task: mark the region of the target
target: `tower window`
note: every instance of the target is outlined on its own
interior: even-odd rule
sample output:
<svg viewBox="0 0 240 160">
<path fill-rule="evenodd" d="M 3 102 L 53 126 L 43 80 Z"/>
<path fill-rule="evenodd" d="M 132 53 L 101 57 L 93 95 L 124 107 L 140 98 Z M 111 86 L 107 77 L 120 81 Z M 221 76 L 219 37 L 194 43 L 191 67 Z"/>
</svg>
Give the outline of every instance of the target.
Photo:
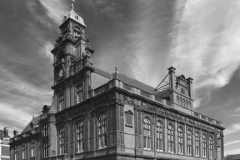
<svg viewBox="0 0 240 160">
<path fill-rule="evenodd" d="M 107 146 L 107 118 L 106 114 L 101 114 L 99 118 L 99 148 L 102 148 Z"/>
<path fill-rule="evenodd" d="M 64 109 L 65 109 L 64 100 L 64 94 L 60 94 L 58 98 L 58 102 L 59 110 L 60 111 Z"/>
<path fill-rule="evenodd" d="M 147 117 L 145 117 L 143 121 L 143 148 L 146 149 L 151 149 L 151 123 L 149 118 Z"/>
<path fill-rule="evenodd" d="M 79 103 L 83 101 L 83 85 L 78 85 L 76 88 L 76 97 L 77 103 Z"/>
</svg>

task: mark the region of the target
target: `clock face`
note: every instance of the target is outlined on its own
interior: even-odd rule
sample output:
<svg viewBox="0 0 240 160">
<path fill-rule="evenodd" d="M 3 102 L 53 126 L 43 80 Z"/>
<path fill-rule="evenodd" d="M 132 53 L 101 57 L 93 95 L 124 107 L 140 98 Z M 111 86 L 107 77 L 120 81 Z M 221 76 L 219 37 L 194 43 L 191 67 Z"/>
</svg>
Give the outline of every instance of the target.
<svg viewBox="0 0 240 160">
<path fill-rule="evenodd" d="M 62 68 L 61 68 L 58 73 L 58 76 L 59 80 L 63 78 L 64 72 Z"/>
</svg>

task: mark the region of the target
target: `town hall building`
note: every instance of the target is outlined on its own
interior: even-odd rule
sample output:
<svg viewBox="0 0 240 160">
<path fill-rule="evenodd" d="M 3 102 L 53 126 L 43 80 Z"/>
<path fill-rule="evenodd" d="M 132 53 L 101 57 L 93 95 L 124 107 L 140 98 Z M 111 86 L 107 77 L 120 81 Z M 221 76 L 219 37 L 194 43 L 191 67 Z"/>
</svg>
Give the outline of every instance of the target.
<svg viewBox="0 0 240 160">
<path fill-rule="evenodd" d="M 52 51 L 54 58 L 53 71 L 54 69 L 54 84 L 52 87 L 54 93 L 51 105 L 44 105 L 42 109 L 42 114 L 38 116 L 34 116 L 21 133 L 14 131 L 14 136 L 10 142 L 10 153 L 11 160 L 40 160 L 44 159 L 59 160 L 145 160 L 169 159 L 204 160 L 210 159 L 219 160 L 223 159 L 224 148 L 223 143 L 223 127 L 221 122 L 196 112 L 193 108 L 193 78 L 187 78 L 183 75 L 177 75 L 175 67 L 169 67 L 166 73 L 169 82 L 167 88 L 159 90 L 119 73 L 116 68 L 115 73 L 109 73 L 102 70 L 92 64 L 91 59 L 94 52 L 85 33 L 86 26 L 83 19 L 74 10 L 73 5 L 71 11 L 65 16 L 60 28 L 61 32 Z"/>
</svg>

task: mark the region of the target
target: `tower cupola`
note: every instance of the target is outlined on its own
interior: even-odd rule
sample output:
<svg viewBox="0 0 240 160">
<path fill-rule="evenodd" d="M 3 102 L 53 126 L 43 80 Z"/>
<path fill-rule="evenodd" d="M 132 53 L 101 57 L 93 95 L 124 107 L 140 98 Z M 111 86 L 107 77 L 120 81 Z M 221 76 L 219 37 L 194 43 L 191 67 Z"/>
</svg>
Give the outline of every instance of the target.
<svg viewBox="0 0 240 160">
<path fill-rule="evenodd" d="M 86 28 L 86 26 L 82 17 L 77 14 L 74 10 L 74 8 L 73 3 L 70 11 L 66 16 L 64 16 L 63 22 L 60 26 L 60 28 L 62 24 L 63 25 L 66 21 L 70 19 L 81 25 L 85 28 Z"/>
</svg>

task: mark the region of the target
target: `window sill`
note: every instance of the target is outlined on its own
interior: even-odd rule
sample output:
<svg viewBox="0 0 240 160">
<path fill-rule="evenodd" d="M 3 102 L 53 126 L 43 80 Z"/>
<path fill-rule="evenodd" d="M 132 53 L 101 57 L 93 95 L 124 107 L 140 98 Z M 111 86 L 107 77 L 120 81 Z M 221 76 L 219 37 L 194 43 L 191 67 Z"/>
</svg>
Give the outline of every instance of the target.
<svg viewBox="0 0 240 160">
<path fill-rule="evenodd" d="M 83 150 L 81 151 L 77 151 L 76 154 L 83 153 L 85 151 Z"/>
<path fill-rule="evenodd" d="M 151 151 L 153 149 L 149 148 L 143 148 L 143 150 Z"/>
</svg>

